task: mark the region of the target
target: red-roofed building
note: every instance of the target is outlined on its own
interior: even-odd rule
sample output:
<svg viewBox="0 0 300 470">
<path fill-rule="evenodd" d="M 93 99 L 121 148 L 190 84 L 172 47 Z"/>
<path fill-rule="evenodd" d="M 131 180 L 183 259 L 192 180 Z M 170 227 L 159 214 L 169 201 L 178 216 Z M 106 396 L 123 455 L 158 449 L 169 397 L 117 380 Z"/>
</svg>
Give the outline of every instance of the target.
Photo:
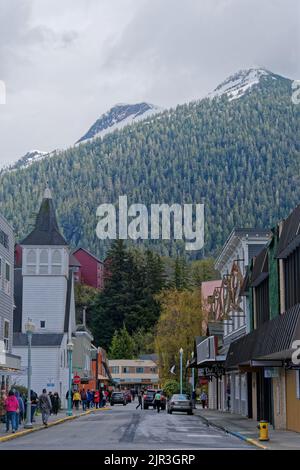
<svg viewBox="0 0 300 470">
<path fill-rule="evenodd" d="M 71 254 L 76 258 L 80 265 L 77 272 L 76 281 L 89 286 L 102 290 L 104 286 L 104 263 L 94 255 L 87 250 L 83 248 L 79 248 Z"/>
</svg>

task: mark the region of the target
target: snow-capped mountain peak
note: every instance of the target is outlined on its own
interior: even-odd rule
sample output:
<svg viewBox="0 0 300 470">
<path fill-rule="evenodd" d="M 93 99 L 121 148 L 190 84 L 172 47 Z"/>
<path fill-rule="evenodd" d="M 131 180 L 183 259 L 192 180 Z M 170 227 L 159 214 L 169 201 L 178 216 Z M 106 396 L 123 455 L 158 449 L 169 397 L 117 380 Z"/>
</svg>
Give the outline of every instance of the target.
<svg viewBox="0 0 300 470">
<path fill-rule="evenodd" d="M 226 94 L 230 102 L 241 97 L 255 85 L 259 84 L 262 77 L 270 76 L 274 79 L 276 79 L 275 75 L 263 68 L 257 67 L 252 67 L 248 69 L 241 70 L 234 74 L 230 76 L 218 86 L 213 92 L 209 93 L 208 97 L 211 98 L 220 97 Z"/>
<path fill-rule="evenodd" d="M 99 137 L 102 137 L 107 134 L 112 132 L 117 129 L 121 129 L 130 124 L 140 121 L 163 111 L 163 109 L 157 106 L 144 102 L 140 103 L 134 104 L 119 103 L 114 106 L 107 112 L 99 117 L 96 121 L 90 128 L 87 133 L 82 136 L 76 143 L 77 144 Z"/>
</svg>

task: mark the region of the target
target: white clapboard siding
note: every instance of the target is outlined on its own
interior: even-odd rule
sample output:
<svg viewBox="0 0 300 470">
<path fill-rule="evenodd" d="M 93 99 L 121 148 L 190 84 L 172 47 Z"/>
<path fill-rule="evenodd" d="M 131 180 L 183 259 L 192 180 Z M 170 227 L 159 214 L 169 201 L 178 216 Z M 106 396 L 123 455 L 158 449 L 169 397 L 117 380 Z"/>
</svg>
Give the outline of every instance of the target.
<svg viewBox="0 0 300 470">
<path fill-rule="evenodd" d="M 23 281 L 23 300 L 22 331 L 25 332 L 25 324 L 30 317 L 39 330 L 41 320 L 46 320 L 46 326 L 43 332 L 63 332 L 64 326 L 65 311 L 67 287 L 67 281 L 65 277 L 61 276 L 24 276 Z"/>
<path fill-rule="evenodd" d="M 65 363 L 65 367 L 61 367 L 61 354 L 64 349 L 66 355 L 66 338 L 64 338 L 61 346 L 55 347 L 32 347 L 32 371 L 31 388 L 38 394 L 42 393 L 43 388 L 53 392 L 57 391 L 62 399 L 62 405 L 65 406 L 65 396 L 68 389 L 68 372 L 67 363 Z M 21 356 L 21 365 L 24 372 L 23 375 L 16 376 L 15 381 L 27 387 L 27 365 L 28 351 L 27 347 L 14 347 L 13 350 L 15 354 Z M 53 388 L 46 385 L 50 383 L 55 383 Z"/>
</svg>

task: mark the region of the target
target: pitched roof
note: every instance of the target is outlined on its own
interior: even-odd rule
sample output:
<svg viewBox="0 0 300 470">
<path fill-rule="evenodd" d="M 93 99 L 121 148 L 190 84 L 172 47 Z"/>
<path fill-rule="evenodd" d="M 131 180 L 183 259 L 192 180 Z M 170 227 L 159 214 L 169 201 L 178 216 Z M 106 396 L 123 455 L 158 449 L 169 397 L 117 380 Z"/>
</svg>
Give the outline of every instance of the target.
<svg viewBox="0 0 300 470">
<path fill-rule="evenodd" d="M 40 347 L 49 346 L 58 346 L 61 344 L 64 334 L 48 333 L 36 333 L 32 335 L 32 346 Z M 13 345 L 17 347 L 18 346 L 27 346 L 28 342 L 26 333 L 13 333 Z"/>
<path fill-rule="evenodd" d="M 278 258 L 285 258 L 296 248 L 300 245 L 300 203 L 287 218 L 283 223 L 283 226 L 278 245 L 276 256 Z"/>
<path fill-rule="evenodd" d="M 245 238 L 253 241 L 259 240 L 263 246 L 270 237 L 271 231 L 266 229 L 258 228 L 234 228 L 224 244 L 220 253 L 215 263 L 215 268 L 219 271 L 221 271 L 223 267 L 231 256 L 240 240 Z"/>
<path fill-rule="evenodd" d="M 69 245 L 61 234 L 60 234 L 55 212 L 53 201 L 49 189 L 46 189 L 38 214 L 36 218 L 35 226 L 32 232 L 23 239 L 20 245 Z"/>
<path fill-rule="evenodd" d="M 72 252 L 72 254 L 76 259 L 76 253 L 81 250 L 82 251 L 83 251 L 98 262 L 102 263 L 103 265 L 103 261 L 98 258 L 93 254 L 86 249 L 82 247 L 80 247 L 76 249 Z"/>
</svg>

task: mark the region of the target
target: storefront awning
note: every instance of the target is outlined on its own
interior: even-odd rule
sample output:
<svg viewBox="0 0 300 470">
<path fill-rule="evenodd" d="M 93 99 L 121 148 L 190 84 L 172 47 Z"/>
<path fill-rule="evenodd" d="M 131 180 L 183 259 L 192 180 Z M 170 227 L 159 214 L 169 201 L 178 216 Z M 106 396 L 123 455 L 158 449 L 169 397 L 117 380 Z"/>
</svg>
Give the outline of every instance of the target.
<svg viewBox="0 0 300 470">
<path fill-rule="evenodd" d="M 279 315 L 275 318 L 262 324 L 259 328 L 231 343 L 227 356 L 225 365 L 226 369 L 236 368 L 239 366 L 250 365 L 251 361 L 258 360 L 283 360 L 290 359 L 293 351 L 292 345 L 295 340 L 300 338 L 300 304 L 297 304 L 283 314 Z"/>
</svg>

